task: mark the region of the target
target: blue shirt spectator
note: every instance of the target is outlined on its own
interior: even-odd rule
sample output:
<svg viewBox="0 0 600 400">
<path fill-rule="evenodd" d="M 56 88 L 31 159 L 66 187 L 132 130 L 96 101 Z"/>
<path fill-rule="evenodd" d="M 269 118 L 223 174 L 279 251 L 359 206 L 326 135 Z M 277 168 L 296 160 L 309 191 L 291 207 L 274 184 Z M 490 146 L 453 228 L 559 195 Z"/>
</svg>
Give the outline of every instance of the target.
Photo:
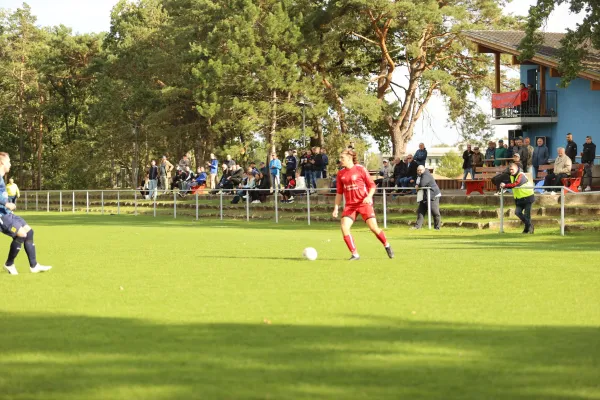
<svg viewBox="0 0 600 400">
<path fill-rule="evenodd" d="M 427 158 L 427 151 L 423 143 L 419 143 L 419 149 L 415 152 L 414 157 L 414 161 L 419 165 L 425 166 L 425 165 Z"/>
<path fill-rule="evenodd" d="M 273 157 L 269 164 L 271 175 L 276 175 L 278 176 L 280 171 L 282 167 L 281 161 L 278 159 L 276 155 L 271 156 Z"/>
</svg>

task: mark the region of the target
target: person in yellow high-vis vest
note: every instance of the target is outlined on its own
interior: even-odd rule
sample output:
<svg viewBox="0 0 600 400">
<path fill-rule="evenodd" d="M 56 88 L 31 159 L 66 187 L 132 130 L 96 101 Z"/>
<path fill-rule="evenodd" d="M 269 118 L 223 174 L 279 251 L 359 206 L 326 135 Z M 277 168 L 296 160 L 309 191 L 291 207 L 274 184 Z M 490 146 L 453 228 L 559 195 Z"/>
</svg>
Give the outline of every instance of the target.
<svg viewBox="0 0 600 400">
<path fill-rule="evenodd" d="M 10 184 L 6 185 L 6 189 L 9 200 L 9 202 L 16 204 L 17 203 L 16 199 L 20 197 L 20 192 L 18 186 L 14 183 L 14 179 L 10 178 L 8 183 Z"/>
<path fill-rule="evenodd" d="M 525 227 L 523 233 L 534 234 L 534 226 L 531 220 L 531 209 L 535 199 L 533 184 L 529 180 L 517 164 L 511 163 L 509 167 L 510 175 L 510 183 L 501 183 L 500 187 L 504 189 L 512 189 L 516 207 L 515 210 L 515 215 L 524 223 Z"/>
</svg>

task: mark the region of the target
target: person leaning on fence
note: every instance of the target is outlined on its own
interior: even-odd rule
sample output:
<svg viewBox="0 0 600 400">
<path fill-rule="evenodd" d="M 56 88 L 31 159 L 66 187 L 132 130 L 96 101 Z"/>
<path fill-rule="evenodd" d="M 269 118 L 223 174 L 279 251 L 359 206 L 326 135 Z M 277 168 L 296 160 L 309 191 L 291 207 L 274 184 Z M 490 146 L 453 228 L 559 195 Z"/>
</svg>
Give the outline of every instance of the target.
<svg viewBox="0 0 600 400">
<path fill-rule="evenodd" d="M 565 154 L 565 149 L 561 147 L 558 150 L 558 156 L 554 162 L 554 168 L 553 172 L 549 173 L 546 177 L 544 181 L 544 186 L 562 186 L 562 179 L 567 178 L 570 176 L 572 166 L 572 162 L 570 158 Z M 543 193 L 550 194 L 555 194 L 562 189 L 556 188 L 554 189 L 548 189 Z"/>
<path fill-rule="evenodd" d="M 581 154 L 581 161 L 584 166 L 584 173 L 582 185 L 585 186 L 585 192 L 591 191 L 592 181 L 592 170 L 594 162 L 596 155 L 596 145 L 592 141 L 592 136 L 587 136 L 585 142 L 583 146 L 583 151 Z"/>
<path fill-rule="evenodd" d="M 525 174 L 517 164 L 512 163 L 509 165 L 510 177 L 510 182 L 501 184 L 501 189 L 511 189 L 515 200 L 515 215 L 524 223 L 525 227 L 523 233 L 534 234 L 534 226 L 531 220 L 531 209 L 535 199 L 533 184 L 529 182 Z"/>
<path fill-rule="evenodd" d="M 417 212 L 417 220 L 415 226 L 410 229 L 421 229 L 424 220 L 424 216 L 428 211 L 428 199 L 431 206 L 431 213 L 434 219 L 434 226 L 435 230 L 439 230 L 441 226 L 441 217 L 439 207 L 439 201 L 441 196 L 441 192 L 434 178 L 424 166 L 419 166 L 417 169 L 417 175 L 418 175 L 415 188 L 420 189 L 417 194 L 418 209 Z M 426 187 L 431 188 L 429 191 L 429 199 L 427 192 Z"/>
<path fill-rule="evenodd" d="M 6 187 L 8 198 L 9 203 L 17 204 L 17 200 L 20 196 L 20 192 L 18 186 L 14 183 L 14 179 L 10 177 L 9 182 L 9 183 Z"/>
<path fill-rule="evenodd" d="M 510 164 L 503 172 L 495 176 L 491 179 L 492 183 L 496 186 L 497 189 L 495 195 L 501 195 L 501 185 L 503 184 L 510 183 Z M 516 164 L 519 168 L 523 168 L 520 162 L 520 154 L 514 154 L 512 163 Z"/>
</svg>

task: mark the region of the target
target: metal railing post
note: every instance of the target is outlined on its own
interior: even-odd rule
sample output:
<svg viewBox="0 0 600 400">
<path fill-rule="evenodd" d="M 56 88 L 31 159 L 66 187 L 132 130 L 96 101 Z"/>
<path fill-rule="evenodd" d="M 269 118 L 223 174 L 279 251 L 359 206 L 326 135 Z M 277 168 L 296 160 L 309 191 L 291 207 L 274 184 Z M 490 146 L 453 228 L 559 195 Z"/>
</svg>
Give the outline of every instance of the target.
<svg viewBox="0 0 600 400">
<path fill-rule="evenodd" d="M 117 215 L 120 215 L 120 192 L 121 191 L 117 190 Z"/>
<path fill-rule="evenodd" d="M 59 194 L 59 212 L 62 212 L 62 191 L 60 191 Z"/>
<path fill-rule="evenodd" d="M 157 200 L 155 197 L 153 200 L 153 216 L 156 217 L 157 207 Z"/>
<path fill-rule="evenodd" d="M 198 192 L 196 192 L 195 197 L 195 204 L 196 218 L 196 222 L 199 218 L 199 201 Z"/>
<path fill-rule="evenodd" d="M 86 191 L 86 213 L 89 213 L 89 191 Z"/>
<path fill-rule="evenodd" d="M 75 191 L 73 191 L 72 194 L 72 213 L 75 213 Z"/>
<path fill-rule="evenodd" d="M 499 233 L 504 233 L 504 191 L 502 188 L 500 191 L 500 228 Z"/>
<path fill-rule="evenodd" d="M 252 189 L 249 189 L 246 193 L 246 216 L 247 222 L 249 222 L 250 212 L 250 191 L 248 191 Z"/>
<path fill-rule="evenodd" d="M 137 216 L 137 191 L 134 191 L 134 215 Z"/>
<path fill-rule="evenodd" d="M 428 206 L 427 204 L 428 212 L 428 229 L 431 230 L 431 204 L 430 199 L 431 201 L 430 194 L 430 188 L 427 188 L 427 200 Z"/>
<path fill-rule="evenodd" d="M 275 222 L 277 223 L 279 222 L 278 207 L 278 185 L 274 185 L 276 186 L 274 192 L 274 198 L 275 216 Z"/>
<path fill-rule="evenodd" d="M 176 219 L 177 215 L 177 199 L 176 201 L 177 196 L 175 191 L 173 192 L 174 204 L 173 203 L 174 207 L 173 209 L 174 215 L 174 219 Z"/>
<path fill-rule="evenodd" d="M 25 209 L 27 212 L 28 206 L 28 192 L 25 192 Z"/>
<path fill-rule="evenodd" d="M 220 220 L 223 220 L 223 194 L 222 189 L 219 194 L 220 198 Z"/>
<path fill-rule="evenodd" d="M 39 205 L 39 194 L 36 190 L 36 211 L 39 211 L 38 207 Z"/>
<path fill-rule="evenodd" d="M 384 186 L 383 191 L 383 224 L 385 230 L 387 227 L 387 207 L 386 190 Z"/>
<path fill-rule="evenodd" d="M 308 225 L 311 225 L 311 221 L 310 202 L 310 189 L 307 188 L 306 190 L 307 208 L 307 217 Z"/>
<path fill-rule="evenodd" d="M 50 192 L 47 192 L 47 212 L 50 212 Z"/>
<path fill-rule="evenodd" d="M 561 188 L 561 219 L 560 223 L 561 231 L 561 236 L 565 236 L 565 192 L 564 188 L 565 187 Z"/>
<path fill-rule="evenodd" d="M 101 191 L 101 214 L 104 215 L 104 191 Z"/>
</svg>

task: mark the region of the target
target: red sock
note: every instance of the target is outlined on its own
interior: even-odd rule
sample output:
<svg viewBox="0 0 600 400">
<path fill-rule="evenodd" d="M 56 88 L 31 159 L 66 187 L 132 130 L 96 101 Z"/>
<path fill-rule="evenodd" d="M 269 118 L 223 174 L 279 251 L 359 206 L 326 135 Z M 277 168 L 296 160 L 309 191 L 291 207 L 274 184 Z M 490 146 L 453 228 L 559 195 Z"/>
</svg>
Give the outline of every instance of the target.
<svg viewBox="0 0 600 400">
<path fill-rule="evenodd" d="M 344 240 L 348 248 L 352 254 L 356 253 L 356 246 L 355 248 L 353 237 L 350 235 L 346 235 L 348 236 L 344 236 Z"/>
<path fill-rule="evenodd" d="M 378 234 L 376 236 L 383 245 L 386 246 L 388 243 L 384 232 L 383 230 Z"/>
</svg>

